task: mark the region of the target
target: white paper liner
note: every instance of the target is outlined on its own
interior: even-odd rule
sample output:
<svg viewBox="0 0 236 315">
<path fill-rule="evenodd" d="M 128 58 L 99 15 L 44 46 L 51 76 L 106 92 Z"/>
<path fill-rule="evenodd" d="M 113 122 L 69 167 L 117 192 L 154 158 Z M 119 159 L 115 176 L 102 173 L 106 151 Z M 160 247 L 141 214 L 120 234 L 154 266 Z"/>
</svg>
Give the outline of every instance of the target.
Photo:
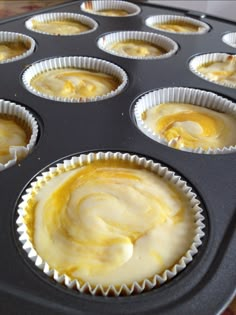
<svg viewBox="0 0 236 315">
<path fill-rule="evenodd" d="M 207 54 L 199 55 L 190 60 L 189 65 L 190 70 L 196 75 L 203 79 L 218 85 L 220 85 L 231 88 L 236 88 L 236 83 L 234 84 L 226 83 L 222 82 L 218 82 L 210 79 L 202 73 L 197 70 L 198 67 L 205 64 L 213 62 L 222 62 L 226 61 L 229 56 L 234 56 L 234 57 L 236 61 L 236 55 L 224 53 L 211 53 Z"/>
<path fill-rule="evenodd" d="M 226 44 L 234 48 L 236 48 L 236 32 L 231 32 L 233 33 L 229 33 L 225 34 L 222 38 L 222 41 Z"/>
<path fill-rule="evenodd" d="M 69 57 L 54 58 L 46 60 L 33 64 L 23 73 L 22 80 L 27 90 L 32 93 L 40 97 L 56 101 L 76 103 L 81 102 L 90 102 L 102 100 L 113 97 L 120 93 L 124 88 L 128 82 L 128 78 L 126 73 L 123 69 L 118 66 L 107 61 L 95 58 L 89 57 L 80 57 L 73 56 Z M 87 98 L 81 98 L 57 97 L 48 95 L 41 93 L 32 87 L 30 83 L 33 78 L 40 73 L 48 71 L 53 69 L 57 69 L 68 68 L 74 68 L 84 70 L 91 70 L 107 74 L 115 77 L 121 82 L 117 89 L 108 93 L 104 95 L 95 97 Z"/>
<path fill-rule="evenodd" d="M 173 15 L 155 15 L 157 16 L 152 16 L 146 19 L 145 24 L 149 27 L 153 29 L 158 30 L 164 32 L 177 34 L 184 35 L 196 35 L 203 34 L 209 32 L 210 28 L 209 25 L 201 21 L 191 18 L 183 16 Z M 160 28 L 156 27 L 153 26 L 156 24 L 160 24 L 167 23 L 169 22 L 184 22 L 192 24 L 192 25 L 200 27 L 200 29 L 196 32 L 177 32 L 168 30 L 164 30 Z"/>
<path fill-rule="evenodd" d="M 34 39 L 30 37 L 23 34 L 18 33 L 1 31 L 0 34 L 0 44 L 4 42 L 22 42 L 26 44 L 30 44 L 30 48 L 27 51 L 20 55 L 4 60 L 0 60 L 0 64 L 2 64 L 17 61 L 19 60 L 27 57 L 33 53 L 36 45 Z"/>
<path fill-rule="evenodd" d="M 36 21 L 41 23 L 45 22 L 46 23 L 51 21 L 55 21 L 72 20 L 77 22 L 77 21 L 89 27 L 90 27 L 90 29 L 77 34 L 67 34 L 69 35 L 60 34 L 60 36 L 76 36 L 90 33 L 96 30 L 98 26 L 97 22 L 91 18 L 83 15 L 73 13 L 63 12 L 57 12 L 55 13 L 51 13 L 36 15 L 32 17 L 28 20 L 25 23 L 26 28 L 30 30 L 35 32 L 53 36 L 58 36 L 58 34 L 51 34 L 47 32 L 40 31 L 33 28 L 33 21 Z"/>
<path fill-rule="evenodd" d="M 150 128 L 146 125 L 142 118 L 142 114 L 148 109 L 164 103 L 186 103 L 204 107 L 217 111 L 227 113 L 236 117 L 236 104 L 216 94 L 196 89 L 180 87 L 175 87 L 171 88 L 166 88 L 150 92 L 141 97 L 136 103 L 134 107 L 134 114 L 138 128 L 146 135 L 152 139 L 162 144 L 172 147 L 176 144 L 176 139 L 172 139 L 171 141 L 167 142 L 164 138 L 157 134 Z M 207 151 L 200 147 L 195 149 L 184 147 L 180 148 L 179 150 L 195 153 L 206 154 L 222 154 L 231 153 L 236 151 L 236 145 L 228 147 L 214 149 L 210 148 Z"/>
<path fill-rule="evenodd" d="M 23 158 L 31 152 L 37 140 L 38 132 L 38 125 L 36 120 L 31 113 L 21 106 L 9 101 L 0 99 L 0 116 L 2 115 L 6 115 L 14 117 L 21 121 L 26 126 L 31 130 L 31 134 L 29 142 L 26 146 L 19 146 L 10 148 L 9 151 L 11 155 L 11 159 L 6 163 L 4 164 L 0 163 L 0 171 L 5 169 L 17 163 L 17 161 L 22 159 Z"/>
<path fill-rule="evenodd" d="M 117 16 L 107 16 L 99 13 L 98 11 L 105 10 L 109 10 L 113 9 L 118 10 L 124 10 L 128 12 L 128 15 L 124 16 L 118 16 L 120 17 L 127 17 L 134 16 L 140 13 L 141 11 L 140 7 L 133 3 L 127 2 L 128 1 L 110 0 L 93 0 L 89 1 L 86 1 L 81 4 L 81 10 L 88 13 L 102 16 L 116 18 Z"/>
<path fill-rule="evenodd" d="M 31 184 L 31 188 L 28 188 L 22 198 L 23 202 L 18 206 L 18 217 L 16 222 L 18 226 L 19 239 L 23 246 L 23 248 L 27 253 L 28 257 L 32 260 L 37 267 L 50 277 L 63 284 L 70 289 L 74 288 L 83 293 L 89 293 L 93 295 L 99 295 L 108 296 L 113 295 L 117 296 L 121 295 L 129 295 L 133 293 L 140 293 L 145 290 L 150 290 L 156 286 L 160 285 L 174 277 L 179 272 L 185 268 L 187 264 L 193 260 L 193 256 L 198 252 L 198 248 L 202 243 L 201 239 L 205 234 L 203 230 L 205 226 L 203 222 L 204 218 L 202 214 L 202 209 L 196 195 L 184 180 L 166 167 L 145 158 L 127 153 L 99 152 L 97 153 L 83 154 L 79 156 L 73 156 L 70 160 L 66 160 L 38 176 L 35 181 Z M 144 279 L 141 283 L 136 281 L 129 285 L 124 284 L 118 287 L 111 285 L 107 288 L 100 284 L 94 286 L 87 282 L 82 285 L 79 280 L 73 279 L 65 274 L 59 274 L 56 269 L 51 269 L 49 265 L 38 255 L 31 241 L 27 231 L 27 226 L 24 218 L 27 213 L 27 206 L 33 199 L 32 194 L 38 192 L 40 188 L 56 175 L 83 165 L 86 163 L 91 163 L 96 160 L 108 160 L 111 159 L 116 159 L 129 161 L 150 170 L 176 186 L 178 190 L 186 196 L 189 202 L 189 207 L 194 216 L 195 230 L 195 235 L 192 244 L 188 250 L 171 269 L 167 269 L 161 274 L 156 274 L 150 279 Z"/>
<path fill-rule="evenodd" d="M 158 34 L 145 32 L 135 31 L 124 31 L 120 32 L 117 32 L 104 35 L 98 39 L 98 47 L 102 50 L 108 53 L 118 56 L 131 59 L 149 60 L 158 59 L 163 59 L 168 58 L 175 54 L 178 50 L 178 46 L 176 42 L 169 38 Z M 168 52 L 158 56 L 149 56 L 145 57 L 129 56 L 125 54 L 121 54 L 107 47 L 110 45 L 110 44 L 127 40 L 140 40 L 148 42 L 160 47 L 166 50 Z"/>
</svg>

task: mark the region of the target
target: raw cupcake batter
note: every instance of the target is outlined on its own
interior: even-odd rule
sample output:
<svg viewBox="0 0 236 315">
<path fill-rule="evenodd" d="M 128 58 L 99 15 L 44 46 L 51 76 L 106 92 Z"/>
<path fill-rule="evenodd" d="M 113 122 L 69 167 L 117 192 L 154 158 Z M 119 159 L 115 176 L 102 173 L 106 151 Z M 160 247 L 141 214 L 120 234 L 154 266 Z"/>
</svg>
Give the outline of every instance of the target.
<svg viewBox="0 0 236 315">
<path fill-rule="evenodd" d="M 32 24 L 32 29 L 42 32 L 54 35 L 73 35 L 82 33 L 87 31 L 90 30 L 90 27 L 78 21 L 72 20 L 63 20 L 43 22 L 39 22 L 33 19 Z"/>
<path fill-rule="evenodd" d="M 210 148 L 214 149 L 226 147 L 233 145 L 236 145 L 236 118 L 225 113 L 220 113 L 210 109 L 189 104 L 173 103 L 167 103 L 158 105 L 147 110 L 143 113 L 142 118 L 146 126 L 152 130 L 156 134 L 163 138 L 168 142 L 175 139 L 175 144 L 172 145 L 177 149 L 184 147 L 194 149 L 201 147 L 206 150 Z"/>
<path fill-rule="evenodd" d="M 39 74 L 32 79 L 30 83 L 32 87 L 44 95 L 58 97 L 67 98 L 84 99 L 93 98 L 97 96 L 102 96 L 107 94 L 112 91 L 116 90 L 120 83 L 116 78 L 110 75 L 103 73 L 93 71 L 89 71 L 72 68 L 65 68 L 61 69 L 50 70 Z"/>
<path fill-rule="evenodd" d="M 0 42 L 0 61 L 5 61 L 3 60 L 11 59 L 17 56 L 19 56 L 25 53 L 30 47 L 30 43 L 27 45 L 26 43 L 19 41 L 15 41 L 17 42 Z"/>
<path fill-rule="evenodd" d="M 189 33 L 194 32 L 198 32 L 200 29 L 200 27 L 190 23 L 178 21 L 175 22 L 159 23 L 153 25 L 155 28 L 167 31 L 180 33 L 189 32 Z"/>
<path fill-rule="evenodd" d="M 135 40 L 131 39 L 133 40 L 127 40 L 113 43 L 107 46 L 107 48 L 116 52 L 123 55 L 137 57 L 144 57 L 159 56 L 166 53 L 167 51 L 163 48 L 149 42 L 141 40 Z"/>
<path fill-rule="evenodd" d="M 34 201 L 29 205 L 27 222 L 35 222 L 29 225 L 29 233 L 32 237 L 32 241 L 39 255 L 53 268 L 62 274 L 66 274 L 75 279 L 79 279 L 82 283 L 88 281 L 93 285 L 99 284 L 106 285 L 112 284 L 116 285 L 129 284 L 136 280 L 141 281 L 163 271 L 177 263 L 190 247 L 194 237 L 194 215 L 188 200 L 175 186 L 152 172 L 128 162 L 120 160 L 114 160 L 106 161 L 102 160 L 58 174 L 40 188 L 32 197 Z"/>
<path fill-rule="evenodd" d="M 215 82 L 233 85 L 234 85 L 236 89 L 236 56 L 229 55 L 225 61 L 217 61 L 205 64 L 202 65 L 197 68 L 197 71 L 203 74 L 207 78 Z"/>
<path fill-rule="evenodd" d="M 0 116 L 0 163 L 4 164 L 8 162 L 8 161 L 12 159 L 12 155 L 10 153 L 10 149 L 15 148 L 13 147 L 26 146 L 28 142 L 28 141 L 26 133 L 22 127 L 13 120 L 5 117 Z"/>
</svg>

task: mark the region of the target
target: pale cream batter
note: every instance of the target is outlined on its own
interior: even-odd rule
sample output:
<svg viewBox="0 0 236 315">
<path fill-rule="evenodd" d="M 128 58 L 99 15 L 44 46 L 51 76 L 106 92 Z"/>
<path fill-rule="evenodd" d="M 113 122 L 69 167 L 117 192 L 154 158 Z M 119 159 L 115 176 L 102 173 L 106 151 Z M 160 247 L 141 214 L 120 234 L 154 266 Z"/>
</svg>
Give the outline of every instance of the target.
<svg viewBox="0 0 236 315">
<path fill-rule="evenodd" d="M 233 145 L 236 145 L 236 118 L 228 114 L 219 112 L 203 107 L 190 104 L 172 103 L 167 103 L 154 106 L 143 113 L 142 118 L 146 125 L 155 133 L 166 140 L 168 142 L 174 139 L 176 140 L 175 147 L 180 148 L 184 147 L 193 149 L 200 148 L 200 147 L 206 150 L 210 148 L 214 149 L 221 148 Z"/>
</svg>

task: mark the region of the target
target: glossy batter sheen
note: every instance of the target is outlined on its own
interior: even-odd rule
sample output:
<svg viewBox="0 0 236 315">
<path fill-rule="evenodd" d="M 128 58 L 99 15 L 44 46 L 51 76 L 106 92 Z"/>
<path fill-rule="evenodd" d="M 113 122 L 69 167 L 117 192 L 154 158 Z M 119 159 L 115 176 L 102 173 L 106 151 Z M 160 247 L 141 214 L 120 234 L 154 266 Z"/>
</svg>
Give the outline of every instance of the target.
<svg viewBox="0 0 236 315">
<path fill-rule="evenodd" d="M 105 95 L 114 90 L 116 90 L 120 83 L 117 79 L 110 75 L 98 72 L 89 71 L 72 68 L 66 68 L 60 69 L 50 70 L 42 73 L 36 76 L 32 79 L 30 83 L 33 88 L 45 95 L 50 96 L 68 98 L 83 99 L 92 98 L 97 96 L 101 96 Z"/>
<path fill-rule="evenodd" d="M 94 162 L 86 166 L 58 174 L 45 184 L 33 197 L 34 202 L 29 205 L 28 212 L 35 216 L 32 220 L 28 214 L 28 229 L 32 231 L 32 241 L 39 255 L 54 269 L 75 279 L 79 279 L 82 283 L 89 281 L 92 285 L 101 284 L 106 286 L 110 284 L 119 285 L 124 283 L 130 284 L 134 281 L 140 281 L 173 266 L 186 252 L 192 244 L 194 235 L 194 218 L 186 197 L 179 192 L 176 187 L 151 172 L 124 161 L 103 161 Z"/>
<path fill-rule="evenodd" d="M 91 29 L 90 27 L 78 21 L 68 19 L 68 20 L 53 21 L 43 22 L 39 22 L 35 20 L 32 21 L 33 29 L 39 31 L 54 35 L 72 35 L 81 33 L 87 31 Z"/>
<path fill-rule="evenodd" d="M 20 125 L 15 122 L 15 121 L 10 119 L 4 118 L 0 116 L 0 163 L 4 164 L 8 162 L 8 161 L 12 159 L 12 156 L 9 151 L 10 149 L 11 148 L 19 146 L 26 146 L 27 144 L 27 137 L 26 133 Z"/>
<path fill-rule="evenodd" d="M 27 45 L 26 43 L 18 41 L 14 42 L 0 42 L 0 61 L 2 61 L 13 58 L 17 56 L 19 56 L 23 54 L 30 48 L 30 44 Z"/>
<path fill-rule="evenodd" d="M 124 55 L 138 57 L 142 57 L 159 56 L 167 52 L 166 51 L 166 50 L 149 42 L 141 40 L 128 40 L 124 41 L 113 43 L 107 46 L 108 49 L 116 51 L 116 52 Z"/>
<path fill-rule="evenodd" d="M 216 112 L 216 111 L 201 107 L 189 104 L 173 103 L 167 103 L 165 104 L 161 104 L 147 110 L 142 117 L 148 127 L 157 134 L 164 138 L 167 142 L 174 139 L 176 140 L 175 148 L 180 148 L 185 147 L 195 149 L 200 147 L 206 150 L 210 148 L 214 149 L 232 145 L 236 145 L 236 118 L 228 114 Z"/>
<path fill-rule="evenodd" d="M 203 74 L 208 78 L 213 81 L 221 83 L 234 85 L 236 89 L 236 56 L 228 56 L 227 60 L 225 61 L 221 61 L 213 62 L 205 64 L 202 65 L 197 68 L 197 71 Z"/>
<path fill-rule="evenodd" d="M 200 27 L 190 23 L 182 22 L 178 21 L 180 22 L 175 22 L 156 24 L 153 26 L 155 27 L 159 29 L 160 29 L 173 32 L 181 32 L 179 33 L 186 32 L 198 32 L 200 28 Z"/>
<path fill-rule="evenodd" d="M 110 16 L 127 16 L 129 14 L 126 10 L 116 9 L 108 9 L 106 10 L 100 10 L 95 12 L 99 14 L 101 15 Z"/>
</svg>

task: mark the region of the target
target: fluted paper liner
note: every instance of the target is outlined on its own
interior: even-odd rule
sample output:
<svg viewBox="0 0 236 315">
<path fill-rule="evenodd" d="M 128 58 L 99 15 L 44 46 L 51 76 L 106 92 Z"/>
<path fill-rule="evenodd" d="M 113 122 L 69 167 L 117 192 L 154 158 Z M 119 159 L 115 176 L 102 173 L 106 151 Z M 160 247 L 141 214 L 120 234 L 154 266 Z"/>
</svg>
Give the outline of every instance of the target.
<svg viewBox="0 0 236 315">
<path fill-rule="evenodd" d="M 222 62 L 226 61 L 229 56 L 233 56 L 235 59 L 235 63 L 236 61 L 236 55 L 232 54 L 222 53 L 211 53 L 207 54 L 199 55 L 197 56 L 192 58 L 189 63 L 189 67 L 192 72 L 196 75 L 205 80 L 215 84 L 220 85 L 231 88 L 236 88 L 236 83 L 234 84 L 227 83 L 215 81 L 210 79 L 202 73 L 197 70 L 199 66 L 213 62 Z"/>
<path fill-rule="evenodd" d="M 73 288 L 83 293 L 89 293 L 93 295 L 114 296 L 125 295 L 129 295 L 133 293 L 140 293 L 145 290 L 150 290 L 155 287 L 158 286 L 176 276 L 179 272 L 185 268 L 187 264 L 193 260 L 193 256 L 198 252 L 198 248 L 202 243 L 201 239 L 204 235 L 203 230 L 205 226 L 203 222 L 204 218 L 202 214 L 202 209 L 196 195 L 184 180 L 166 167 L 145 158 L 127 153 L 99 152 L 97 153 L 91 153 L 73 157 L 69 160 L 65 160 L 40 175 L 36 179 L 26 191 L 22 198 L 22 201 L 18 207 L 18 216 L 17 220 L 19 239 L 28 256 L 34 263 L 42 271 L 57 282 L 64 284 L 68 288 Z M 54 177 L 63 172 L 82 166 L 87 163 L 91 163 L 96 160 L 107 160 L 109 159 L 116 159 L 130 161 L 133 163 L 153 172 L 175 186 L 181 193 L 185 195 L 189 202 L 189 208 L 192 212 L 194 217 L 195 231 L 195 235 L 193 239 L 192 244 L 188 251 L 179 260 L 172 268 L 166 270 L 162 273 L 153 275 L 153 277 L 139 282 L 134 281 L 131 285 L 123 284 L 119 286 L 111 285 L 107 287 L 100 284 L 92 285 L 88 282 L 80 283 L 80 280 L 70 278 L 65 274 L 60 274 L 38 255 L 31 241 L 28 231 L 27 223 L 24 221 L 27 214 L 27 209 L 33 200 L 33 197 L 40 189 L 44 185 Z"/>
<path fill-rule="evenodd" d="M 40 31 L 33 28 L 33 22 L 36 21 L 41 23 L 45 22 L 46 23 L 52 21 L 56 21 L 71 20 L 77 22 L 79 22 L 89 27 L 90 27 L 90 29 L 77 34 L 71 34 L 63 35 L 65 34 L 60 34 L 60 36 L 76 36 L 89 33 L 92 32 L 97 29 L 98 25 L 96 21 L 89 17 L 82 15 L 73 13 L 63 12 L 58 12 L 54 13 L 48 13 L 44 14 L 36 15 L 32 17 L 28 20 L 25 23 L 26 28 L 30 30 L 35 32 L 53 36 L 59 36 L 56 34 L 51 34 L 47 32 Z"/>
<path fill-rule="evenodd" d="M 234 48 L 236 48 L 236 32 L 231 32 L 233 33 L 229 33 L 225 34 L 222 38 L 222 41 L 226 44 Z"/>
<path fill-rule="evenodd" d="M 12 58 L 9 58 L 5 60 L 0 60 L 0 65 L 6 63 L 17 61 L 27 57 L 33 53 L 36 45 L 34 39 L 30 37 L 23 34 L 11 32 L 1 31 L 0 34 L 0 44 L 4 42 L 22 42 L 27 45 L 29 46 L 28 50 L 22 54 L 19 55 Z"/>
<path fill-rule="evenodd" d="M 176 42 L 169 38 L 165 36 L 159 35 L 154 33 L 135 31 L 124 31 L 120 32 L 116 32 L 104 35 L 98 39 L 98 47 L 108 53 L 122 57 L 126 58 L 135 59 L 145 60 L 150 59 L 161 59 L 168 58 L 175 54 L 178 50 L 178 46 Z M 108 45 L 118 42 L 125 41 L 127 40 L 140 40 L 148 42 L 166 50 L 167 52 L 157 56 L 137 57 L 139 56 L 129 56 L 125 54 L 121 54 L 109 48 Z"/>
<path fill-rule="evenodd" d="M 142 114 L 148 109 L 164 103 L 186 103 L 204 107 L 211 109 L 216 111 L 223 112 L 236 116 L 236 104 L 214 93 L 196 89 L 180 87 L 175 87 L 171 88 L 166 88 L 150 92 L 141 97 L 136 103 L 134 107 L 134 114 L 138 128 L 147 136 L 152 139 L 162 144 L 172 147 L 175 145 L 176 141 L 175 138 L 168 142 L 162 137 L 154 132 L 153 130 L 146 125 L 142 118 Z M 207 151 L 200 147 L 195 149 L 184 147 L 177 150 L 187 151 L 195 153 L 208 154 L 224 154 L 234 152 L 236 151 L 236 145 L 228 147 L 214 149 L 210 148 Z"/>
<path fill-rule="evenodd" d="M 207 33 L 210 29 L 209 25 L 203 22 L 196 19 L 191 18 L 183 16 L 173 15 L 155 15 L 157 16 L 152 16 L 148 18 L 147 18 L 145 22 L 148 27 L 164 32 L 177 34 L 184 35 L 197 35 Z M 173 22 L 185 22 L 201 28 L 198 31 L 194 32 L 177 32 L 168 30 L 164 30 L 156 26 L 154 27 L 155 24 L 171 23 L 175 23 Z"/>
<path fill-rule="evenodd" d="M 27 90 L 32 93 L 40 97 L 56 101 L 77 103 L 80 102 L 90 102 L 102 100 L 112 97 L 120 93 L 126 85 L 128 81 L 128 78 L 126 73 L 123 69 L 116 65 L 107 61 L 95 58 L 89 57 L 69 56 L 71 57 L 62 57 L 44 60 L 33 64 L 23 73 L 22 80 Z M 104 95 L 95 97 L 87 98 L 82 98 L 59 97 L 47 95 L 40 92 L 35 89 L 31 86 L 31 80 L 40 73 L 55 69 L 62 69 L 64 68 L 70 68 L 84 70 L 90 70 L 107 74 L 113 76 L 120 81 L 120 85 L 114 90 Z"/>
<path fill-rule="evenodd" d="M 124 16 L 119 16 L 123 18 L 133 16 L 139 14 L 141 10 L 140 7 L 133 3 L 125 1 L 113 0 L 91 0 L 87 1 L 86 1 L 81 4 L 81 10 L 88 13 L 102 16 L 116 18 L 117 16 L 107 16 L 99 13 L 98 11 L 105 10 L 113 10 L 111 9 L 120 10 L 124 10 L 128 12 L 128 15 Z"/>
<path fill-rule="evenodd" d="M 8 162 L 4 164 L 0 163 L 0 171 L 12 166 L 31 152 L 37 140 L 38 132 L 38 125 L 35 119 L 31 113 L 22 106 L 21 106 L 9 101 L 0 99 L 0 115 L 7 115 L 7 117 L 11 117 L 17 121 L 22 122 L 23 127 L 31 130 L 30 134 L 31 134 L 28 144 L 25 146 L 13 146 L 9 149 L 10 155 L 11 153 L 11 158 Z"/>
</svg>

